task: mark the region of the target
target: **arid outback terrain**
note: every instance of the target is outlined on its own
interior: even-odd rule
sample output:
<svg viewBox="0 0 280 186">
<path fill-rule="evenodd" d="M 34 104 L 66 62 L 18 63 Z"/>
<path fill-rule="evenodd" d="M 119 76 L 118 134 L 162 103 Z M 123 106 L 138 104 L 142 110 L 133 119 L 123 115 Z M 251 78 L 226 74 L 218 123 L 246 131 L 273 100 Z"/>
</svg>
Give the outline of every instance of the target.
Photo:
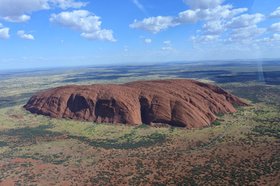
<svg viewBox="0 0 280 186">
<path fill-rule="evenodd" d="M 280 63 L 276 61 L 266 61 L 261 64 L 255 61 L 247 62 L 234 61 L 225 63 L 171 63 L 142 66 L 111 66 L 68 69 L 45 70 L 18 72 L 0 72 L 0 185 L 169 185 L 279 185 L 280 179 Z M 218 85 L 227 91 L 246 100 L 251 105 L 243 107 L 234 105 L 237 112 L 215 115 L 219 118 L 207 127 L 190 129 L 165 125 L 149 126 L 145 124 L 135 126 L 119 124 L 98 124 L 93 122 L 54 118 L 30 113 L 23 108 L 30 98 L 38 92 L 51 88 L 75 84 L 84 85 L 107 83 L 125 83 L 140 80 L 179 79 L 190 78 L 204 82 Z"/>
</svg>

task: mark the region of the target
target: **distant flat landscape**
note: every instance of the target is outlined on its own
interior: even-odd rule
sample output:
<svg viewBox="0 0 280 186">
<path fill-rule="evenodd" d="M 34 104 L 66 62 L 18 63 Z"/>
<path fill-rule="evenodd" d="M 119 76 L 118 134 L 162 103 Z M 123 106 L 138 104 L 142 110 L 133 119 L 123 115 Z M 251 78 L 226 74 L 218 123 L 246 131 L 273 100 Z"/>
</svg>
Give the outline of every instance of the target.
<svg viewBox="0 0 280 186">
<path fill-rule="evenodd" d="M 157 185 L 164 184 L 168 185 L 177 184 L 204 185 L 210 183 L 217 185 L 278 185 L 280 177 L 279 140 L 280 134 L 280 61 L 276 60 L 257 61 L 199 62 L 174 62 L 149 65 L 98 66 L 56 69 L 45 69 L 17 71 L 0 71 L 0 185 L 12 183 L 20 185 L 39 184 L 53 185 L 58 184 L 72 185 L 79 184 L 87 185 L 94 184 L 102 185 L 119 184 L 138 185 L 143 183 Z M 252 105 L 245 107 L 237 108 L 237 113 L 220 115 L 218 119 L 212 126 L 201 129 L 188 130 L 174 127 L 141 125 L 136 127 L 121 125 L 98 124 L 91 122 L 83 122 L 64 119 L 56 119 L 32 114 L 21 108 L 32 95 L 39 91 L 55 87 L 74 84 L 83 85 L 105 83 L 123 83 L 139 80 L 168 79 L 188 78 L 215 84 L 236 95 L 248 101 Z"/>
<path fill-rule="evenodd" d="M 178 78 L 187 78 L 205 81 L 212 82 L 221 86 L 225 86 L 229 88 L 229 84 L 236 88 L 236 90 L 240 87 L 246 88 L 247 86 L 244 87 L 240 84 L 250 84 L 255 87 L 262 86 L 269 90 L 277 88 L 277 85 L 280 85 L 280 60 L 271 60 L 267 61 L 257 61 L 207 62 L 179 62 L 161 63 L 150 65 L 131 65 L 109 66 L 83 67 L 44 69 L 16 71 L 0 71 L 0 87 L 2 91 L 0 93 L 0 108 L 18 103 L 24 104 L 31 95 L 37 91 L 59 86 L 71 84 L 88 84 L 111 83 L 122 83 L 139 80 L 163 79 Z M 243 93 L 241 91 L 237 92 L 233 92 L 238 96 Z M 240 97 L 250 98 L 244 94 Z M 251 98 L 254 102 L 256 98 Z"/>
</svg>

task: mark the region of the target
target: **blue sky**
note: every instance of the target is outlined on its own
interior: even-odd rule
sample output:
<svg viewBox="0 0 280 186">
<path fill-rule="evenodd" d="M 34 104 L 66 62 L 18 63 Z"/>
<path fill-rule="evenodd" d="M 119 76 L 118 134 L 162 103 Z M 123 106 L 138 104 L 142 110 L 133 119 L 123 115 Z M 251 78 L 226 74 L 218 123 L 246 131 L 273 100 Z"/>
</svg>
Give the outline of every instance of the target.
<svg viewBox="0 0 280 186">
<path fill-rule="evenodd" d="M 23 0 L 0 0 L 0 69 L 70 66 L 105 64 L 138 64 L 155 62 L 174 61 L 241 59 L 270 58 L 280 58 L 280 0 L 274 0 L 137 0 Z"/>
</svg>

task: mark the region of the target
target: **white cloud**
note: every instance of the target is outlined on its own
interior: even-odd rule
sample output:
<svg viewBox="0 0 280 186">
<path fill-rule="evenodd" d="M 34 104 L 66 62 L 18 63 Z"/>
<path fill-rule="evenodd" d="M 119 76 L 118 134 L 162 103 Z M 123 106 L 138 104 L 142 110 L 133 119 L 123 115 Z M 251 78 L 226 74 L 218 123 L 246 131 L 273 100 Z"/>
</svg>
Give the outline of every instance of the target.
<svg viewBox="0 0 280 186">
<path fill-rule="evenodd" d="M 50 18 L 50 21 L 59 25 L 73 29 L 81 32 L 81 36 L 87 39 L 96 40 L 103 40 L 112 41 L 112 42 L 116 41 L 113 36 L 113 30 L 101 29 L 101 25 L 102 23 L 99 17 L 86 10 L 73 10 L 75 11 L 63 12 L 62 12 L 58 14 L 52 14 Z"/>
<path fill-rule="evenodd" d="M 250 41 L 258 37 L 266 32 L 266 28 L 260 28 L 256 25 L 264 20 L 265 20 L 265 16 L 259 13 L 251 14 L 244 14 L 249 10 L 246 8 L 234 8 L 232 5 L 228 4 L 223 5 L 223 0 L 185 0 L 184 2 L 191 8 L 185 11 L 179 12 L 177 16 L 161 16 L 145 18 L 144 20 L 140 21 L 135 21 L 129 26 L 132 28 L 136 28 L 141 29 L 155 33 L 165 30 L 169 28 L 184 24 L 190 24 L 200 22 L 204 23 L 201 29 L 197 31 L 198 35 L 192 37 L 192 40 L 197 43 L 204 43 L 213 41 L 224 42 L 222 41 L 231 42 L 239 42 Z M 167 45 L 162 47 L 162 50 L 167 50 L 173 47 Z"/>
<path fill-rule="evenodd" d="M 29 20 L 30 19 L 30 15 L 34 12 L 43 10 L 47 10 L 51 8 L 55 8 L 57 7 L 62 9 L 73 8 L 79 8 L 86 5 L 86 3 L 82 2 L 77 2 L 74 0 L 0 0 L 0 18 L 4 19 L 5 21 L 14 22 L 25 22 Z"/>
<path fill-rule="evenodd" d="M 214 18 L 209 20 L 202 26 L 202 30 L 200 35 L 192 37 L 192 40 L 198 43 L 204 43 L 212 41 L 217 41 L 222 42 L 220 41 L 231 42 L 239 42 L 243 43 L 251 41 L 266 32 L 266 28 L 260 28 L 256 25 L 265 19 L 265 16 L 261 14 L 245 14 L 235 17 L 233 16 L 247 10 L 245 9 L 234 9 L 231 11 L 224 11 L 224 13 L 220 12 L 220 17 L 224 17 L 222 19 Z M 227 37 L 224 39 L 218 39 L 223 36 Z M 225 35 L 226 31 L 228 31 L 229 35 L 227 34 Z M 209 16 L 206 16 L 205 19 L 209 18 Z M 231 9 L 226 9 L 229 10 Z M 212 14 L 207 14 L 210 15 Z"/>
<path fill-rule="evenodd" d="M 275 32 L 280 32 L 280 22 L 276 23 L 275 23 L 270 26 L 270 30 L 274 31 Z"/>
<path fill-rule="evenodd" d="M 129 47 L 128 46 L 124 46 L 123 50 L 125 53 L 129 51 Z"/>
<path fill-rule="evenodd" d="M 235 17 L 228 23 L 228 27 L 231 28 L 236 28 L 247 27 L 257 24 L 265 19 L 265 16 L 262 14 L 258 13 L 256 14 L 244 14 L 237 17 Z"/>
<path fill-rule="evenodd" d="M 208 9 L 202 10 L 199 11 L 198 14 L 200 18 L 200 19 L 205 20 L 221 20 L 230 19 L 239 14 L 246 12 L 249 9 L 245 8 L 240 8 L 234 9 L 232 5 L 220 5 L 222 6 L 218 6 L 212 9 Z"/>
<path fill-rule="evenodd" d="M 273 34 L 271 38 L 271 41 L 280 41 L 280 34 Z"/>
<path fill-rule="evenodd" d="M 170 40 L 166 40 L 162 42 L 164 43 L 162 44 L 167 45 L 171 45 L 171 41 Z"/>
<path fill-rule="evenodd" d="M 265 28 L 258 28 L 257 24 L 265 20 L 265 16 L 263 14 L 257 13 L 255 14 L 243 14 L 239 16 L 233 18 L 228 22 L 225 24 L 227 30 L 230 30 L 230 34 L 229 34 L 228 38 L 225 39 L 226 42 L 232 43 L 232 42 L 244 44 L 254 44 L 258 37 L 259 37 L 267 31 L 267 29 Z"/>
<path fill-rule="evenodd" d="M 20 29 L 17 33 L 17 34 L 21 39 L 30 40 L 34 40 L 35 39 L 33 35 L 25 33 L 25 31 L 21 30 Z"/>
<path fill-rule="evenodd" d="M 204 43 L 217 40 L 219 37 L 219 35 L 201 35 L 199 36 L 195 36 L 191 38 L 193 42 L 200 43 Z"/>
<path fill-rule="evenodd" d="M 202 10 L 185 10 L 187 11 L 180 12 L 177 18 L 176 17 L 177 22 L 181 24 L 182 23 L 194 23 L 198 21 L 200 18 L 201 20 L 201 18 L 198 13 Z"/>
<path fill-rule="evenodd" d="M 174 48 L 172 46 L 172 42 L 169 40 L 165 40 L 167 41 L 163 41 L 163 48 L 162 46 L 161 50 L 166 51 L 174 51 Z"/>
<path fill-rule="evenodd" d="M 215 35 L 219 34 L 225 31 L 225 29 L 226 29 L 224 24 L 221 22 L 223 21 L 217 20 L 213 21 L 210 21 L 206 23 L 203 25 L 203 29 L 204 33 L 208 34 Z"/>
<path fill-rule="evenodd" d="M 177 18 L 175 18 L 180 24 L 189 23 L 194 23 L 198 21 L 204 21 L 223 20 L 232 18 L 236 15 L 243 13 L 247 11 L 247 8 L 241 8 L 235 9 L 230 5 L 224 5 L 220 6 L 220 5 L 216 7 L 211 9 L 205 9 L 187 10 L 179 13 Z"/>
<path fill-rule="evenodd" d="M 9 39 L 10 37 L 9 33 L 10 29 L 6 27 L 3 28 L 1 23 L 0 28 L 0 39 Z"/>
<path fill-rule="evenodd" d="M 23 22 L 29 20 L 28 15 L 25 14 L 31 14 L 32 12 L 42 10 L 49 9 L 49 5 L 47 1 L 48 0 L 4 0 L 0 0 L 0 17 L 1 17 L 7 21 L 16 22 Z"/>
<path fill-rule="evenodd" d="M 149 44 L 152 43 L 152 39 L 148 38 L 145 38 L 144 41 L 145 44 Z"/>
<path fill-rule="evenodd" d="M 4 20 L 8 22 L 16 22 L 14 23 L 27 22 L 29 19 L 30 21 L 30 16 L 23 14 L 24 15 L 16 16 L 7 16 L 3 17 Z"/>
<path fill-rule="evenodd" d="M 231 41 L 238 41 L 236 42 L 243 41 L 250 41 L 254 38 L 257 37 L 266 32 L 266 29 L 264 28 L 259 28 L 255 25 L 247 27 L 234 29 L 229 39 Z"/>
<path fill-rule="evenodd" d="M 152 32 L 153 33 L 157 33 L 163 30 L 165 30 L 170 27 L 173 27 L 179 24 L 177 23 L 175 23 L 173 19 L 173 17 L 169 16 L 156 16 L 158 17 L 153 17 L 147 18 L 141 21 L 134 20 L 134 23 L 130 24 L 130 28 L 134 28 L 141 29 Z"/>
<path fill-rule="evenodd" d="M 165 30 L 171 27 L 174 27 L 179 25 L 191 23 L 195 23 L 199 21 L 205 21 L 224 20 L 232 18 L 236 15 L 240 14 L 247 11 L 247 8 L 241 8 L 235 9 L 230 5 L 219 5 L 214 8 L 210 9 L 203 9 L 187 10 L 179 13 L 178 16 L 174 17 L 170 16 L 161 16 L 145 18 L 144 20 L 140 21 L 135 20 L 134 23 L 130 24 L 130 27 L 133 28 L 142 29 L 153 33 L 157 33 L 161 31 Z"/>
<path fill-rule="evenodd" d="M 275 11 L 270 14 L 271 17 L 280 18 L 280 7 L 278 7 Z"/>
<path fill-rule="evenodd" d="M 145 14 L 147 14 L 147 12 L 144 6 L 143 7 L 143 3 L 142 5 L 139 0 L 132 0 L 133 4 L 140 10 Z"/>
<path fill-rule="evenodd" d="M 271 44 L 274 44 L 274 42 L 279 42 L 280 40 L 280 34 L 274 34 L 270 37 L 268 37 L 258 40 L 259 43 L 263 43 L 263 42 Z"/>
<path fill-rule="evenodd" d="M 69 28 L 84 32 L 91 32 L 96 30 L 100 30 L 101 22 L 99 17 L 86 10 L 73 10 L 75 11 L 66 12 L 62 12 L 58 14 L 52 14 L 50 18 L 50 21 L 54 23 L 56 23 L 65 27 L 69 27 Z"/>
<path fill-rule="evenodd" d="M 185 3 L 193 9 L 205 9 L 214 8 L 221 4 L 225 0 L 184 0 Z"/>
<path fill-rule="evenodd" d="M 161 50 L 166 51 L 170 51 L 174 50 L 172 47 L 168 46 L 163 46 L 161 49 Z"/>
<path fill-rule="evenodd" d="M 85 6 L 89 3 L 85 2 L 77 2 L 74 0 L 49 0 L 50 4 L 53 6 L 58 7 L 64 10 L 69 8 L 73 8 L 77 9 Z"/>
<path fill-rule="evenodd" d="M 105 40 L 113 42 L 117 41 L 116 40 L 113 35 L 113 31 L 112 30 L 108 30 L 104 29 L 103 30 L 99 30 L 89 33 L 82 33 L 81 36 L 87 39 L 92 40 Z"/>
</svg>

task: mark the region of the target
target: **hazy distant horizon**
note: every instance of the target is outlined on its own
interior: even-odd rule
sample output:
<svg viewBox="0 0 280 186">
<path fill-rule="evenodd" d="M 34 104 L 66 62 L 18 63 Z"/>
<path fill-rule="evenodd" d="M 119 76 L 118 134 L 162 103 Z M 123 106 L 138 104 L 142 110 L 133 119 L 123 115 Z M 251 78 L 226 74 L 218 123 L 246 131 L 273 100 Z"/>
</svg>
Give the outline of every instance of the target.
<svg viewBox="0 0 280 186">
<path fill-rule="evenodd" d="M 14 72 L 18 73 L 22 72 L 24 73 L 30 71 L 47 71 L 52 70 L 56 71 L 65 70 L 74 70 L 90 68 L 100 68 L 121 67 L 123 66 L 128 67 L 138 66 L 141 67 L 158 65 L 173 64 L 178 64 L 176 63 L 185 64 L 205 65 L 230 64 L 234 62 L 237 64 L 247 63 L 251 64 L 255 62 L 256 66 L 260 63 L 275 62 L 280 62 L 280 58 L 266 58 L 264 59 L 260 58 L 258 59 L 227 59 L 221 60 L 223 59 L 215 60 L 191 60 L 189 61 L 185 60 L 171 61 L 151 62 L 123 63 L 116 63 L 94 64 L 77 65 L 59 66 L 44 66 L 36 67 L 26 66 L 22 68 L 23 67 L 16 67 L 16 66 L 9 68 L 1 68 L 0 70 L 0 75 L 2 74 L 1 73 L 10 72 Z"/>
</svg>

